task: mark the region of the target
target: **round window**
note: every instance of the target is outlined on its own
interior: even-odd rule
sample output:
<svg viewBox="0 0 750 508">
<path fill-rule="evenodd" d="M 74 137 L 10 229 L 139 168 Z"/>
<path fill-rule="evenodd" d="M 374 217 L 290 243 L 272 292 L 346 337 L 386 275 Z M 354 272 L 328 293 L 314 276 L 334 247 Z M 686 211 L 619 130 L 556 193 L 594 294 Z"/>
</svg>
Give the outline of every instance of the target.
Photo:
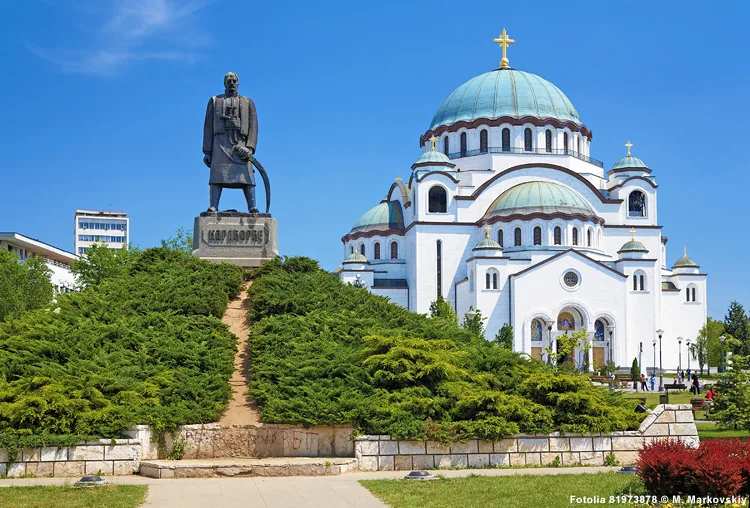
<svg viewBox="0 0 750 508">
<path fill-rule="evenodd" d="M 571 288 L 575 287 L 577 286 L 579 282 L 579 278 L 577 274 L 576 273 L 572 271 L 568 271 L 564 276 L 564 281 L 565 285 Z"/>
</svg>

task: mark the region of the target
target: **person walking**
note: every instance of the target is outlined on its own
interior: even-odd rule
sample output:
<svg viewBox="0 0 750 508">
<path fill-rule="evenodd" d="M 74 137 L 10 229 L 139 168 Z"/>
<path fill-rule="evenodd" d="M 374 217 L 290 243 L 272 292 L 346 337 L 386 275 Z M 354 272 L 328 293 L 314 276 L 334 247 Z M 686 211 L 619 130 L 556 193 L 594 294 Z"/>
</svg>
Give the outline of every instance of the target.
<svg viewBox="0 0 750 508">
<path fill-rule="evenodd" d="M 655 388 L 655 375 L 652 371 L 652 374 L 650 378 L 651 391 L 653 392 Z"/>
<path fill-rule="evenodd" d="M 691 391 L 695 390 L 694 391 L 695 396 L 696 395 L 700 395 L 700 386 L 699 381 L 698 374 L 694 372 L 693 375 L 692 383 L 692 387 Z"/>
<path fill-rule="evenodd" d="M 640 381 L 640 386 L 642 391 L 649 391 L 648 389 L 645 375 L 642 373 L 641 372 Z"/>
</svg>

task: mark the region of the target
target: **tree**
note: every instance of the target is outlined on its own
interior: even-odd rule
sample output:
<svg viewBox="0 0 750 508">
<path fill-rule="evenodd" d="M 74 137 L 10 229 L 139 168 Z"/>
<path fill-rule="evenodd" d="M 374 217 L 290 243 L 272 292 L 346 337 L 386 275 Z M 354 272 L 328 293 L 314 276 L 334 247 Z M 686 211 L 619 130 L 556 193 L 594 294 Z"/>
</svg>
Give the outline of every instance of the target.
<svg viewBox="0 0 750 508">
<path fill-rule="evenodd" d="M 444 298 L 441 294 L 437 299 L 430 304 L 430 317 L 449 320 L 452 324 L 457 325 L 458 323 L 458 319 L 456 313 L 448 302 Z"/>
<path fill-rule="evenodd" d="M 746 371 L 748 367 L 748 357 L 738 354 L 733 354 L 731 363 L 719 382 L 717 383 L 718 393 L 715 399 L 715 404 L 713 416 L 720 426 L 750 430 L 750 372 Z M 729 337 L 726 342 L 728 348 L 740 348 L 741 342 Z"/>
<path fill-rule="evenodd" d="M 588 351 L 592 348 L 592 344 L 589 333 L 584 326 L 581 330 L 575 331 L 570 335 L 575 341 L 577 349 L 582 355 L 583 359 L 581 367 L 583 371 L 588 372 L 589 368 L 588 357 Z"/>
<path fill-rule="evenodd" d="M 695 341 L 690 347 L 690 353 L 698 362 L 700 369 L 700 374 L 703 375 L 703 366 L 707 366 L 709 376 L 710 374 L 710 365 L 720 365 L 721 357 L 721 348 L 720 337 L 724 332 L 724 323 L 708 318 L 707 321 L 701 329 Z"/>
<path fill-rule="evenodd" d="M 514 337 L 513 336 L 513 328 L 510 324 L 505 323 L 500 329 L 496 335 L 494 342 L 499 345 L 502 349 L 512 350 Z"/>
<path fill-rule="evenodd" d="M 193 230 L 190 230 L 180 227 L 177 231 L 174 237 L 171 237 L 166 240 L 161 241 L 162 246 L 175 250 L 192 253 L 193 249 Z"/>
<path fill-rule="evenodd" d="M 118 250 L 109 248 L 105 245 L 101 244 L 94 244 L 87 251 L 84 257 L 72 264 L 71 269 L 80 285 L 84 286 L 97 285 L 104 280 L 121 276 L 127 268 L 129 259 L 134 252 L 124 247 Z"/>
<path fill-rule="evenodd" d="M 53 289 L 50 280 L 51 271 L 42 258 L 29 258 L 22 262 L 13 254 L 5 249 L 0 254 L 0 322 L 17 313 L 42 307 L 50 302 L 53 296 Z"/>
<path fill-rule="evenodd" d="M 633 381 L 634 389 L 637 389 L 637 384 L 640 377 L 640 370 L 637 357 L 633 360 L 631 367 L 630 372 L 631 377 Z"/>
<path fill-rule="evenodd" d="M 739 343 L 732 348 L 733 353 L 738 353 L 745 356 L 750 355 L 750 323 L 742 305 L 735 301 L 731 301 L 727 314 L 724 319 L 725 333 L 732 335 Z"/>
<path fill-rule="evenodd" d="M 483 321 L 484 319 L 481 314 L 481 310 L 478 309 L 474 312 L 473 306 L 470 306 L 468 316 L 466 316 L 462 325 L 463 328 L 467 329 L 475 335 L 480 338 L 484 338 L 484 334 L 485 330 Z"/>
</svg>

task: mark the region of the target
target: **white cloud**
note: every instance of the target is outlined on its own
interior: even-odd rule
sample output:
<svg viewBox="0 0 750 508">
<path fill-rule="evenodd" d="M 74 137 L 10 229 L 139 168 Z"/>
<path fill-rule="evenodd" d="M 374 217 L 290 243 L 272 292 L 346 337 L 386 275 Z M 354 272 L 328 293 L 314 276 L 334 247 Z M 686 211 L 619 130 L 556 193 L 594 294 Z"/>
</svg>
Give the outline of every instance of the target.
<svg viewBox="0 0 750 508">
<path fill-rule="evenodd" d="M 49 49 L 27 44 L 28 49 L 36 56 L 54 64 L 65 72 L 104 76 L 120 74 L 132 62 L 151 60 L 169 60 L 190 63 L 199 56 L 199 48 L 209 43 L 209 39 L 195 27 L 195 14 L 208 5 L 210 1 L 179 2 L 175 0 L 111 0 L 104 10 L 101 3 L 97 3 L 96 8 L 89 9 L 81 8 L 77 9 L 82 18 L 82 33 L 90 33 L 89 42 L 85 47 L 70 49 Z"/>
</svg>

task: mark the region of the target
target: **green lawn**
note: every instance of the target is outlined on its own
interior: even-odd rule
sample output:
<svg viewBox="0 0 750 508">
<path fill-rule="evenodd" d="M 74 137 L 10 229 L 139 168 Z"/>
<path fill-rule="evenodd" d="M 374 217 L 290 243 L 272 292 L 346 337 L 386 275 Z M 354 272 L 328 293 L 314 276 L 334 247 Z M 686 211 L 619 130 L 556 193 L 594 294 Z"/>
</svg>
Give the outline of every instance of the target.
<svg viewBox="0 0 750 508">
<path fill-rule="evenodd" d="M 626 494 L 630 485 L 640 489 L 640 481 L 629 475 L 620 475 L 613 473 L 593 474 L 567 474 L 543 476 L 533 475 L 499 476 L 474 476 L 426 481 L 402 480 L 363 480 L 359 482 L 392 508 L 458 508 L 471 507 L 494 508 L 569 508 L 577 504 L 570 502 L 570 496 L 604 496 L 608 499 L 602 504 L 588 504 L 579 506 L 631 506 L 627 503 L 609 503 L 609 495 Z"/>
<path fill-rule="evenodd" d="M 722 429 L 713 423 L 697 423 L 697 427 L 700 440 L 708 439 L 729 438 L 740 438 L 745 439 L 750 438 L 750 432 L 743 430 Z"/>
<path fill-rule="evenodd" d="M 144 503 L 147 487 L 146 485 L 109 485 L 100 487 L 44 486 L 16 487 L 16 486 L 0 488 L 0 507 L 29 508 L 103 508 L 134 508 Z"/>
</svg>

